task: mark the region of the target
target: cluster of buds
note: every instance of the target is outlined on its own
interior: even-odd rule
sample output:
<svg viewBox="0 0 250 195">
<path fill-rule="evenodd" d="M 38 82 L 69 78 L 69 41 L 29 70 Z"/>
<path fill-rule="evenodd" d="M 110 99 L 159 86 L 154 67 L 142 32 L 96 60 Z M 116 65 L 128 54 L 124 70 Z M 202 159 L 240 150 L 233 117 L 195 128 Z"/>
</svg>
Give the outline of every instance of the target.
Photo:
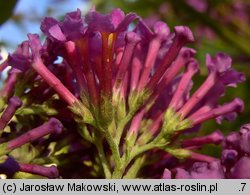
<svg viewBox="0 0 250 195">
<path fill-rule="evenodd" d="M 216 144 L 222 142 L 209 137 L 190 140 L 185 140 L 182 135 L 191 132 L 197 132 L 203 122 L 213 119 L 220 123 L 223 119 L 230 120 L 235 119 L 236 115 L 243 110 L 243 102 L 238 98 L 222 105 L 218 104 L 227 87 L 234 87 L 240 82 L 244 81 L 244 75 L 231 68 L 231 58 L 223 53 L 218 53 L 213 57 L 206 55 L 206 64 L 209 74 L 207 78 L 195 92 L 191 93 L 193 76 L 199 72 L 199 65 L 195 57 L 195 50 L 185 46 L 195 41 L 190 29 L 185 26 L 175 26 L 173 34 L 165 22 L 157 21 L 151 30 L 140 17 L 133 13 L 125 14 L 119 9 L 114 9 L 111 13 L 104 15 L 97 12 L 93 9 L 84 18 L 79 10 L 67 14 L 62 22 L 52 18 L 46 18 L 42 21 L 41 28 L 46 37 L 43 44 L 37 34 L 28 34 L 28 40 L 19 45 L 17 49 L 1 66 L 1 70 L 8 66 L 12 67 L 1 91 L 1 102 L 10 102 L 3 112 L 0 125 L 3 130 L 9 122 L 10 134 L 14 133 L 19 134 L 30 126 L 21 121 L 37 123 L 46 122 L 41 126 L 26 132 L 10 141 L 4 142 L 1 146 L 1 156 L 6 155 L 24 144 L 29 143 L 39 149 L 39 158 L 48 159 L 57 164 L 60 176 L 65 177 L 125 178 L 148 177 L 158 178 L 166 174 L 170 162 L 182 159 L 210 163 L 217 159 L 197 152 L 201 146 L 208 143 Z M 55 177 L 55 172 L 32 167 L 41 165 L 24 165 L 18 162 L 16 171 L 32 172 L 45 176 L 52 172 Z M 61 131 L 64 125 L 65 130 L 60 138 L 41 138 L 46 135 Z M 144 173 L 143 169 L 149 165 L 154 172 Z M 82 174 L 78 173 L 80 169 L 86 170 Z M 44 164 L 46 160 L 42 160 L 39 164 Z M 10 158 L 15 159 L 15 152 Z M 40 139 L 39 143 L 33 142 Z M 78 166 L 74 169 L 75 162 Z M 47 153 L 41 152 L 46 149 Z"/>
</svg>

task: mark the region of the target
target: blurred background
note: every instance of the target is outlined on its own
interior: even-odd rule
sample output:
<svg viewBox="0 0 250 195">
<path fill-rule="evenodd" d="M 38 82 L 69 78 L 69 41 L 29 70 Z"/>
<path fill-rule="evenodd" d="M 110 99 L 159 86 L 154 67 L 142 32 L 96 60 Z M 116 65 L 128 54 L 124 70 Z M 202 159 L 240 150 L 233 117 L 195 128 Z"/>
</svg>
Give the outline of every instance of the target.
<svg viewBox="0 0 250 195">
<path fill-rule="evenodd" d="M 126 12 L 135 12 L 144 18 L 148 25 L 152 26 L 156 20 L 163 20 L 169 25 L 172 30 L 175 25 L 186 25 L 190 27 L 195 35 L 196 43 L 192 45 L 197 51 L 196 55 L 201 65 L 201 72 L 200 76 L 196 78 L 194 89 L 199 86 L 206 76 L 207 72 L 204 63 L 206 53 L 214 54 L 219 51 L 225 52 L 231 55 L 233 59 L 233 65 L 237 70 L 245 73 L 247 78 L 246 82 L 240 85 L 235 89 L 230 88 L 222 99 L 222 103 L 231 100 L 236 96 L 242 98 L 245 103 L 245 111 L 233 122 L 223 122 L 220 126 L 212 121 L 208 122 L 202 126 L 202 133 L 207 133 L 219 128 L 226 133 L 233 130 L 237 130 L 243 123 L 250 123 L 250 106 L 249 102 L 250 76 L 250 0 L 44 0 L 40 1 L 28 0 L 0 0 L 0 40 L 1 56 L 6 57 L 8 53 L 13 51 L 20 42 L 26 39 L 26 33 L 40 33 L 40 22 L 43 17 L 48 16 L 56 17 L 58 19 L 63 18 L 64 13 L 76 10 L 78 7 L 84 15 L 94 5 L 98 11 L 106 13 L 116 7 L 120 8 Z"/>
</svg>

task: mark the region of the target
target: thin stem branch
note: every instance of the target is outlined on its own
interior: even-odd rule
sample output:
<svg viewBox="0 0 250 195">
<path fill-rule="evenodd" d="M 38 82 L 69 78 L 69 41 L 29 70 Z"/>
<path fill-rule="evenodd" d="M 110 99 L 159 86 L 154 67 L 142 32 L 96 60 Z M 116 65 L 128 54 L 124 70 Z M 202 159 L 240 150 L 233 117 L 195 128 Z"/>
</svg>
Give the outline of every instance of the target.
<svg viewBox="0 0 250 195">
<path fill-rule="evenodd" d="M 102 139 L 97 139 L 96 141 L 96 145 L 99 155 L 100 160 L 102 165 L 105 176 L 106 179 L 110 179 L 111 177 L 111 173 L 109 165 L 105 154 L 102 142 Z"/>
<path fill-rule="evenodd" d="M 138 157 L 130 168 L 124 176 L 123 178 L 125 179 L 129 179 L 136 178 L 137 175 L 141 167 L 141 166 L 145 159 L 145 155 Z"/>
<path fill-rule="evenodd" d="M 114 139 L 111 134 L 107 129 L 105 132 L 105 137 L 107 141 L 112 152 L 112 154 L 114 158 L 116 165 L 114 166 L 119 167 L 121 166 L 121 161 L 122 163 L 119 150 L 119 145 L 117 145 Z"/>
</svg>

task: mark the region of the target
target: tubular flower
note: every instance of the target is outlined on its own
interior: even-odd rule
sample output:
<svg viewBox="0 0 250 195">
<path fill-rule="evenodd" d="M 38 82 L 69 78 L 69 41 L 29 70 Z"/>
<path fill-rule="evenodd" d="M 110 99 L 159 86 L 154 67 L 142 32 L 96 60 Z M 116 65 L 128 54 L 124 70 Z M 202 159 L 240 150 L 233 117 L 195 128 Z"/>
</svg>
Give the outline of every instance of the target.
<svg viewBox="0 0 250 195">
<path fill-rule="evenodd" d="M 194 75 L 199 72 L 199 65 L 195 57 L 196 50 L 187 47 L 186 45 L 194 42 L 194 37 L 190 29 L 186 26 L 176 26 L 172 33 L 167 24 L 161 21 L 156 22 L 151 30 L 140 17 L 133 13 L 126 14 L 119 9 L 114 9 L 111 13 L 104 15 L 92 9 L 84 18 L 79 10 L 67 14 L 62 22 L 52 18 L 46 18 L 42 21 L 41 28 L 46 37 L 43 43 L 37 34 L 28 34 L 28 40 L 23 42 L 5 63 L 12 67 L 1 93 L 3 101 L 7 101 L 13 93 L 23 100 L 23 105 L 15 115 L 18 105 L 9 105 L 3 113 L 1 120 L 1 127 L 5 128 L 14 116 L 11 127 L 15 130 L 21 114 L 29 112 L 31 116 L 28 120 L 38 120 L 42 125 L 18 137 L 6 142 L 3 154 L 7 154 L 11 151 L 26 143 L 32 142 L 48 134 L 62 130 L 62 124 L 67 130 L 66 135 L 60 135 L 65 141 L 61 144 L 49 144 L 50 138 L 46 143 L 47 151 L 54 159 L 63 154 L 81 154 L 74 163 L 85 162 L 81 165 L 89 177 L 123 178 L 146 177 L 142 175 L 141 168 L 146 165 L 148 156 L 164 153 L 160 159 L 159 168 L 168 166 L 169 159 L 184 158 L 203 161 L 203 164 L 194 164 L 190 174 L 181 169 L 176 169 L 176 176 L 181 178 L 183 174 L 190 178 L 203 178 L 200 172 L 204 171 L 213 178 L 221 175 L 219 165 L 213 162 L 215 158 L 194 152 L 193 149 L 200 148 L 203 144 L 210 143 L 219 144 L 223 139 L 223 135 L 218 131 L 204 137 L 185 140 L 181 139 L 182 132 L 188 132 L 191 128 L 198 129 L 203 122 L 214 119 L 219 123 L 224 119 L 231 120 L 235 118 L 237 114 L 243 110 L 243 102 L 238 98 L 222 105 L 219 104 L 220 97 L 223 96 L 227 87 L 234 87 L 240 82 L 244 81 L 244 75 L 231 68 L 231 58 L 227 54 L 217 53 L 214 57 L 206 55 L 206 65 L 209 73 L 207 78 L 195 92 L 191 93 Z M 54 172 L 50 174 L 34 165 L 19 164 L 19 170 L 33 169 L 35 174 L 40 174 L 49 177 L 55 176 Z M 62 174 L 66 177 L 74 177 L 67 174 L 65 170 L 71 171 L 74 166 L 66 167 L 67 161 L 61 166 Z M 152 177 L 160 177 L 160 173 L 155 166 L 156 173 Z M 45 119 L 52 115 L 58 119 L 52 118 L 45 124 Z M 83 154 L 85 150 L 97 152 Z M 66 144 L 68 149 L 59 148 Z M 88 144 L 82 146 L 82 139 Z M 165 175 L 170 174 L 167 168 Z M 93 158 L 93 153 L 98 155 Z M 85 177 L 83 174 L 77 177 Z"/>
</svg>

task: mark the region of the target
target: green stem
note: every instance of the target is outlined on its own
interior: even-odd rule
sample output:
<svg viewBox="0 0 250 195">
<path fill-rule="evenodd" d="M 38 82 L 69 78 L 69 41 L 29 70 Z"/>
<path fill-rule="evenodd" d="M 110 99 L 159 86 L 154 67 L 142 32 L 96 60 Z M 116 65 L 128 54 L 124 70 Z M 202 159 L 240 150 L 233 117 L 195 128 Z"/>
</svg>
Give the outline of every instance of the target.
<svg viewBox="0 0 250 195">
<path fill-rule="evenodd" d="M 126 168 L 127 164 L 126 162 L 122 161 L 123 162 L 121 166 L 116 166 L 114 171 L 112 175 L 112 179 L 121 179 L 122 178 Z"/>
<path fill-rule="evenodd" d="M 119 167 L 121 166 L 121 159 L 119 149 L 119 145 L 117 144 L 116 143 L 110 132 L 108 130 L 104 131 L 105 133 L 105 137 L 109 145 L 112 152 L 112 154 L 114 158 L 116 165 L 114 166 Z"/>
<path fill-rule="evenodd" d="M 141 166 L 143 163 L 145 159 L 145 155 L 138 157 L 128 171 L 123 178 L 125 179 L 129 179 L 136 178 L 137 175 L 139 171 L 142 166 Z"/>
<path fill-rule="evenodd" d="M 152 93 L 144 89 L 144 91 L 138 92 L 132 92 L 129 98 L 129 108 L 130 108 L 128 113 L 124 119 L 120 121 L 119 125 L 118 123 L 117 133 L 115 139 L 117 144 L 119 143 L 124 129 L 125 127 L 129 122 L 135 115 L 135 114 L 138 110 L 144 106 L 146 106 L 145 103 L 148 103 L 149 98 L 151 97 Z M 146 109 L 146 110 L 150 108 L 150 106 Z"/>
<path fill-rule="evenodd" d="M 118 179 L 122 178 L 125 171 L 125 170 L 131 161 L 139 155 L 143 153 L 156 147 L 157 146 L 152 143 L 152 142 L 150 143 L 145 145 L 138 148 L 138 147 L 133 149 L 129 155 L 127 157 L 126 155 L 122 157 L 121 161 L 121 165 L 120 166 L 116 166 L 112 176 L 113 179 Z"/>
<path fill-rule="evenodd" d="M 131 159 L 130 161 L 139 155 L 147 151 L 157 147 L 154 143 L 153 145 L 153 142 L 149 142 L 151 143 L 145 145 L 133 150 L 130 155 L 130 159 Z"/>
<path fill-rule="evenodd" d="M 101 138 L 100 140 L 99 138 L 96 142 L 96 146 L 98 151 L 100 160 L 102 165 L 105 176 L 106 179 L 110 179 L 111 177 L 111 172 L 109 166 L 104 150 L 102 142 Z"/>
<path fill-rule="evenodd" d="M 120 142 L 121 137 L 124 129 L 127 124 L 132 118 L 134 116 L 134 112 L 129 112 L 127 116 L 122 120 L 120 122 L 118 125 L 117 129 L 116 133 L 117 131 L 115 139 L 116 144 L 119 144 Z"/>
</svg>

